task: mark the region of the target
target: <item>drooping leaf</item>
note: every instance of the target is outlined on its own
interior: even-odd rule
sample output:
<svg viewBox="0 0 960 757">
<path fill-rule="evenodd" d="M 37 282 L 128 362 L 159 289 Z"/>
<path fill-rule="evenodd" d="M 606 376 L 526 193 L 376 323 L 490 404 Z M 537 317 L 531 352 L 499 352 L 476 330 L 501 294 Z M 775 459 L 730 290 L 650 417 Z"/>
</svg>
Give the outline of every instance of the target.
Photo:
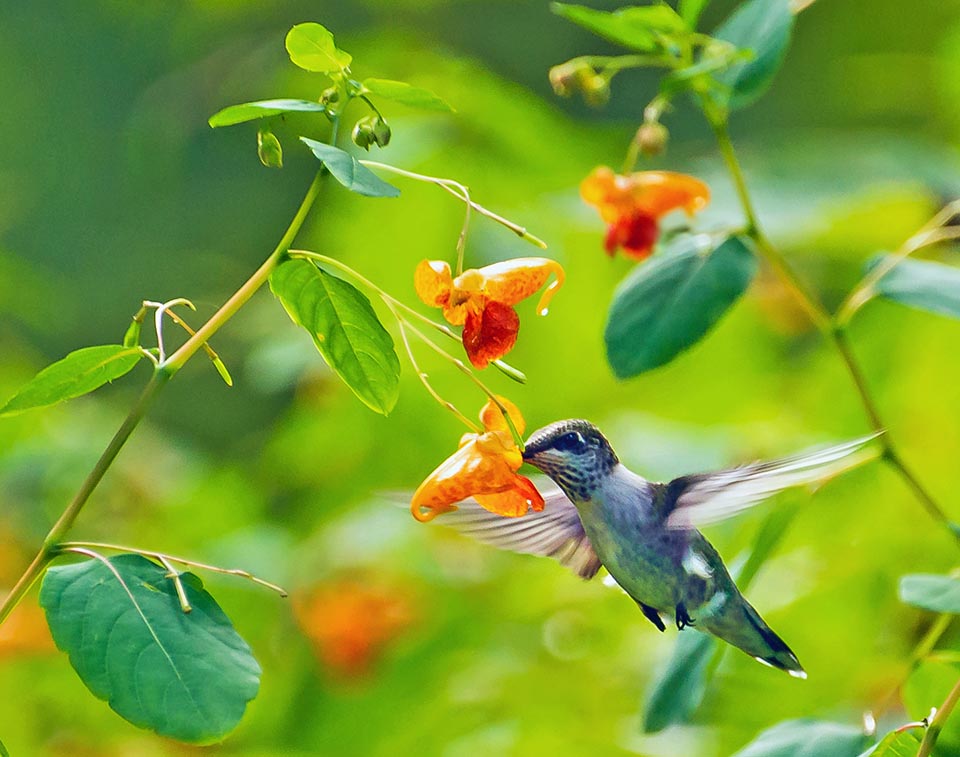
<svg viewBox="0 0 960 757">
<path fill-rule="evenodd" d="M 628 378 L 666 364 L 703 337 L 744 292 L 755 274 L 757 263 L 752 253 L 738 237 L 729 237 L 713 249 L 703 250 L 692 237 L 676 239 L 661 252 L 637 267 L 617 288 L 607 320 L 605 335 L 608 360 L 618 378 Z"/>
<path fill-rule="evenodd" d="M 304 70 L 321 73 L 328 73 L 342 71 L 349 67 L 352 60 L 352 56 L 336 47 L 332 33 L 319 23 L 302 23 L 291 28 L 285 39 L 285 46 L 292 62 Z"/>
<path fill-rule="evenodd" d="M 441 98 L 429 90 L 411 85 L 404 82 L 384 79 L 368 78 L 362 82 L 363 87 L 370 93 L 409 106 L 428 110 L 452 112 L 453 108 Z"/>
<path fill-rule="evenodd" d="M 859 757 L 915 757 L 921 743 L 921 731 L 917 729 L 910 729 L 900 733 L 890 732 L 877 744 L 863 752 Z"/>
<path fill-rule="evenodd" d="M 275 99 L 245 103 L 230 106 L 219 111 L 208 119 L 209 125 L 214 128 L 227 126 L 289 112 L 323 112 L 326 107 L 318 102 L 294 99 Z"/>
<path fill-rule="evenodd" d="M 944 612 L 960 614 L 960 579 L 944 575 L 922 574 L 905 575 L 900 579 L 899 588 L 899 597 L 904 603 L 935 612 Z"/>
<path fill-rule="evenodd" d="M 678 637 L 670 660 L 651 688 L 644 706 L 643 729 L 644 733 L 656 733 L 674 724 L 686 722 L 699 706 L 706 691 L 706 681 L 705 672 L 709 661 L 716 649 L 718 642 L 716 638 L 708 634 L 696 632 L 692 633 L 681 633 Z"/>
<path fill-rule="evenodd" d="M 877 282 L 876 289 L 879 295 L 911 307 L 954 318 L 960 318 L 960 269 L 936 262 L 906 259 L 900 262 Z M 868 262 L 867 269 L 872 270 L 890 255 L 880 255 L 873 258 Z"/>
<path fill-rule="evenodd" d="M 283 163 L 283 158 L 282 147 L 279 141 L 273 132 L 268 127 L 261 127 L 257 133 L 257 148 L 258 156 L 262 164 L 266 167 L 281 168 Z"/>
<path fill-rule="evenodd" d="M 398 197 L 400 193 L 397 188 L 381 179 L 375 174 L 357 161 L 352 155 L 336 147 L 304 137 L 300 138 L 304 142 L 338 182 L 348 189 L 361 195 L 373 197 Z"/>
<path fill-rule="evenodd" d="M 0 410 L 0 415 L 7 415 L 35 408 L 44 407 L 91 392 L 103 385 L 129 372 L 144 355 L 139 346 L 103 345 L 84 348 L 70 353 L 62 359 L 45 368 L 18 391 Z"/>
<path fill-rule="evenodd" d="M 830 722 L 810 719 L 796 719 L 782 722 L 764 731 L 744 748 L 735 753 L 734 757 L 858 757 L 872 739 L 859 728 Z"/>
<path fill-rule="evenodd" d="M 691 29 L 695 29 L 700 16 L 703 10 L 710 0 L 679 0 L 678 10 L 681 17 Z"/>
<path fill-rule="evenodd" d="M 640 52 L 652 52 L 663 48 L 665 38 L 688 32 L 688 25 L 670 6 L 663 4 L 628 7 L 609 12 L 573 4 L 553 3 L 550 9 L 556 14 L 610 41 Z"/>
<path fill-rule="evenodd" d="M 327 363 L 368 407 L 385 415 L 392 410 L 398 398 L 400 369 L 392 338 L 380 322 L 368 299 L 351 284 L 320 269 L 308 260 L 295 259 L 282 263 L 270 278 L 271 289 L 281 302 L 293 321 L 310 332 L 319 351 Z"/>
<path fill-rule="evenodd" d="M 136 554 L 109 558 L 109 566 L 97 559 L 47 570 L 39 598 L 57 646 L 69 655 L 71 663 L 88 689 L 132 724 L 189 743 L 208 743 L 222 739 L 239 723 L 248 702 L 258 694 L 260 669 L 248 646 L 198 578 L 188 572 L 180 578 L 193 611 L 184 613 L 166 569 Z"/>
<path fill-rule="evenodd" d="M 731 43 L 740 48 L 752 51 L 753 57 L 748 61 L 736 64 L 718 75 L 717 80 L 730 87 L 728 106 L 732 109 L 742 108 L 754 102 L 769 88 L 786 55 L 790 40 L 793 24 L 793 16 L 790 9 L 790 0 L 750 0 L 738 7 L 728 19 L 716 29 L 713 36 Z"/>
</svg>

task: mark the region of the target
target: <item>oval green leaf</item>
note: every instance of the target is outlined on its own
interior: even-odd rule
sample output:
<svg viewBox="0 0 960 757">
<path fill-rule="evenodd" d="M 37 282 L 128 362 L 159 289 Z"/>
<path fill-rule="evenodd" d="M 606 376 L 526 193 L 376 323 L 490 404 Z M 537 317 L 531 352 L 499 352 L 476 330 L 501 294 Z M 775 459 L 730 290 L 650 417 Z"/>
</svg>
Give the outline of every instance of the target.
<svg viewBox="0 0 960 757">
<path fill-rule="evenodd" d="M 754 102 L 768 89 L 785 58 L 790 41 L 794 18 L 790 9 L 790 0 L 750 0 L 738 8 L 713 34 L 717 38 L 732 43 L 738 48 L 751 51 L 753 55 L 749 61 L 736 64 L 717 76 L 717 80 L 729 87 L 727 106 L 732 109 L 742 108 Z"/>
<path fill-rule="evenodd" d="M 900 262 L 880 279 L 875 285 L 877 293 L 886 298 L 914 308 L 954 318 L 960 318 L 960 269 L 936 262 L 907 259 Z M 867 267 L 869 271 L 892 255 L 879 255 L 870 260 Z"/>
<path fill-rule="evenodd" d="M 782 722 L 764 731 L 753 741 L 737 753 L 732 757 L 858 757 L 869 744 L 872 739 L 859 728 L 830 722 L 810 719 L 799 719 Z"/>
<path fill-rule="evenodd" d="M 641 52 L 651 52 L 662 50 L 669 39 L 690 32 L 687 24 L 669 5 L 663 4 L 628 7 L 609 12 L 573 4 L 553 3 L 550 9 L 556 14 L 578 25 L 599 36 L 633 50 Z"/>
<path fill-rule="evenodd" d="M 684 237 L 674 241 L 664 250 L 636 268 L 617 288 L 608 317 L 605 334 L 608 361 L 618 378 L 628 378 L 666 364 L 703 337 L 744 292 L 755 274 L 757 265 L 754 255 L 738 237 L 729 237 L 713 250 L 703 250 L 694 237 Z"/>
<path fill-rule="evenodd" d="M 258 119 L 289 112 L 323 112 L 326 107 L 318 102 L 294 99 L 275 99 L 245 103 L 230 106 L 219 111 L 208 119 L 209 125 L 214 128 L 232 125 Z"/>
<path fill-rule="evenodd" d="M 18 391 L 0 410 L 0 415 L 8 415 L 47 406 L 91 392 L 103 385 L 128 373 L 145 354 L 138 346 L 103 345 L 84 348 L 70 353 L 62 359 L 45 368 Z"/>
<path fill-rule="evenodd" d="M 94 560 L 48 569 L 39 595 L 56 645 L 69 655 L 70 662 L 90 691 L 132 724 L 181 741 L 203 744 L 220 740 L 236 726 L 259 687 L 260 668 L 243 639 L 197 577 L 188 573 L 180 577 L 192 610 L 184 614 L 173 583 L 164 568 L 138 555 L 125 554 L 104 561 Z"/>
<path fill-rule="evenodd" d="M 960 614 L 960 580 L 946 575 L 920 574 L 902 576 L 899 585 L 899 596 L 902 602 L 930 611 Z"/>
<path fill-rule="evenodd" d="M 310 332 L 318 349 L 326 362 L 352 390 L 362 402 L 375 411 L 387 415 L 395 406 L 399 392 L 399 363 L 391 336 L 382 325 L 367 298 L 351 284 L 322 270 L 308 260 L 296 259 L 282 263 L 270 277 L 270 286 L 294 322 Z"/>
<path fill-rule="evenodd" d="M 409 106 L 428 110 L 452 112 L 453 108 L 438 96 L 429 90 L 411 85 L 404 82 L 384 79 L 368 78 L 361 83 L 368 93 L 391 100 Z"/>
<path fill-rule="evenodd" d="M 283 163 L 283 158 L 282 147 L 279 141 L 272 131 L 267 128 L 260 128 L 257 133 L 257 146 L 258 156 L 262 164 L 266 167 L 281 168 Z"/>
<path fill-rule="evenodd" d="M 291 60 L 298 67 L 311 72 L 328 73 L 346 70 L 352 61 L 352 56 L 336 47 L 332 33 L 319 23 L 304 23 L 293 26 L 285 38 L 285 46 Z"/>
<path fill-rule="evenodd" d="M 862 753 L 859 757 L 915 757 L 921 744 L 920 730 L 911 729 L 900 733 L 892 732 L 887 734 L 879 743 Z"/>
<path fill-rule="evenodd" d="M 336 147 L 304 137 L 300 137 L 337 181 L 349 190 L 365 196 L 376 197 L 395 197 L 400 195 L 399 189 L 381 179 L 375 174 L 357 161 L 352 155 Z"/>
</svg>

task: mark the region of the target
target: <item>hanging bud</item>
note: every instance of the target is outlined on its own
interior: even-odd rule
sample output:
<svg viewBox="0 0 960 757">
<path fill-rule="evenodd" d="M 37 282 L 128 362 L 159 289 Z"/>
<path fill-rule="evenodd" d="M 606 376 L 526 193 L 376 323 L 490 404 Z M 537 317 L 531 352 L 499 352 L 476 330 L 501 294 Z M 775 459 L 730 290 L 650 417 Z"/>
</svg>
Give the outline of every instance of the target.
<svg viewBox="0 0 960 757">
<path fill-rule="evenodd" d="M 550 83 L 555 93 L 561 97 L 569 97 L 578 92 L 585 92 L 584 84 L 595 75 L 593 68 L 581 58 L 576 58 L 551 68 L 548 75 Z"/>
<path fill-rule="evenodd" d="M 261 127 L 257 133 L 257 146 L 258 156 L 262 164 L 267 167 L 282 168 L 282 149 L 281 145 L 276 137 L 268 127 Z"/>
<path fill-rule="evenodd" d="M 319 102 L 324 105 L 331 105 L 337 103 L 340 98 L 340 94 L 339 89 L 335 86 L 331 86 L 323 91 L 320 96 Z"/>
<path fill-rule="evenodd" d="M 638 129 L 634 138 L 640 154 L 650 157 L 661 154 L 664 150 L 669 138 L 669 133 L 665 126 L 658 122 L 654 121 L 644 122 Z"/>
<path fill-rule="evenodd" d="M 376 144 L 380 147 L 383 148 L 389 144 L 392 134 L 391 130 L 386 121 L 379 117 L 376 117 L 373 128 L 373 132 Z"/>
<path fill-rule="evenodd" d="M 360 119 L 356 122 L 352 131 L 352 140 L 358 146 L 366 150 L 373 144 L 383 148 L 390 142 L 391 132 L 389 125 L 378 115 L 371 115 Z"/>
<path fill-rule="evenodd" d="M 609 101 L 610 95 L 610 81 L 608 77 L 600 74 L 593 74 L 583 80 L 581 87 L 584 100 L 590 107 L 600 107 L 604 105 Z"/>
</svg>

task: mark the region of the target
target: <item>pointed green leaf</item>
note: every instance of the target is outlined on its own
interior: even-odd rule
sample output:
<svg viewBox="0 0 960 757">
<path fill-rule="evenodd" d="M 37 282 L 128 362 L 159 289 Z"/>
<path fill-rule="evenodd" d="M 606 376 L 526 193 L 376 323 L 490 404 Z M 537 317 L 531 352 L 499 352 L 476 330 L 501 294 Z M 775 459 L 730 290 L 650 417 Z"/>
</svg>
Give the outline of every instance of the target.
<svg viewBox="0 0 960 757">
<path fill-rule="evenodd" d="M 691 29 L 695 29 L 697 25 L 699 18 L 703 10 L 710 0 L 680 0 L 678 5 L 679 13 L 682 18 Z"/>
<path fill-rule="evenodd" d="M 730 88 L 728 106 L 732 109 L 742 108 L 754 102 L 768 89 L 785 58 L 789 46 L 793 23 L 793 16 L 790 9 L 790 0 L 750 0 L 737 8 L 734 12 L 713 34 L 717 38 L 732 43 L 738 48 L 752 51 L 753 55 L 749 61 L 736 64 L 717 76 L 718 80 Z"/>
<path fill-rule="evenodd" d="M 399 363 L 392 338 L 381 324 L 368 299 L 351 284 L 320 269 L 308 260 L 296 259 L 282 263 L 270 277 L 270 286 L 294 322 L 310 332 L 319 351 L 327 363 L 368 407 L 385 415 L 393 409 L 399 394 Z"/>
<path fill-rule="evenodd" d="M 125 554 L 109 559 L 108 564 L 96 559 L 47 570 L 39 598 L 57 646 L 69 655 L 71 664 L 90 691 L 132 724 L 189 743 L 209 743 L 222 739 L 239 723 L 248 702 L 258 694 L 260 668 L 246 643 L 196 576 L 184 573 L 181 578 L 192 612 L 184 613 L 166 569 L 138 555 Z"/>
<path fill-rule="evenodd" d="M 706 679 L 705 672 L 709 661 L 717 647 L 717 639 L 707 634 L 697 632 L 679 634 L 672 655 L 666 667 L 652 686 L 646 700 L 642 727 L 645 733 L 656 733 L 674 724 L 687 722 L 702 702 L 706 689 Z"/>
<path fill-rule="evenodd" d="M 580 5 L 553 3 L 550 9 L 556 14 L 610 41 L 640 52 L 652 52 L 664 48 L 664 38 L 689 33 L 687 23 L 669 5 L 663 4 L 627 7 L 611 12 L 602 11 Z"/>
<path fill-rule="evenodd" d="M 936 262 L 907 259 L 900 262 L 877 282 L 876 289 L 879 295 L 911 307 L 954 318 L 960 318 L 960 269 Z M 868 272 L 892 255 L 877 255 L 869 261 L 867 267 Z"/>
<path fill-rule="evenodd" d="M 916 729 L 910 729 L 900 733 L 892 732 L 887 734 L 880 742 L 861 754 L 859 757 L 916 757 L 921 741 L 922 730 Z"/>
<path fill-rule="evenodd" d="M 4 745 L 1 740 L 0 743 L 0 757 L 10 757 L 9 753 Z"/>
<path fill-rule="evenodd" d="M 752 742 L 736 753 L 733 757 L 858 757 L 872 739 L 859 728 L 830 722 L 810 719 L 799 719 L 782 722 L 764 731 Z"/>
<path fill-rule="evenodd" d="M 214 128 L 232 125 L 253 120 L 289 112 L 321 112 L 325 111 L 325 106 L 317 102 L 294 99 L 276 99 L 244 103 L 230 106 L 219 111 L 208 119 L 209 125 Z"/>
<path fill-rule="evenodd" d="M 714 249 L 703 249 L 694 236 L 674 239 L 665 249 L 637 267 L 617 288 L 608 317 L 605 334 L 608 361 L 618 378 L 628 378 L 666 364 L 702 338 L 741 296 L 754 276 L 757 266 L 754 255 L 738 237 L 728 237 Z"/>
<path fill-rule="evenodd" d="M 43 369 L 0 409 L 0 415 L 8 415 L 35 408 L 44 407 L 91 392 L 103 385 L 129 372 L 144 355 L 140 347 L 117 345 L 104 345 L 84 348 L 72 352 L 62 359 Z"/>
<path fill-rule="evenodd" d="M 398 197 L 400 193 L 397 188 L 381 179 L 368 169 L 362 165 L 350 154 L 336 147 L 301 136 L 301 140 L 305 143 L 323 164 L 334 178 L 346 188 L 361 195 L 373 197 Z"/>
<path fill-rule="evenodd" d="M 437 95 L 427 89 L 413 86 L 404 82 L 384 79 L 368 78 L 362 82 L 363 87 L 370 93 L 408 106 L 431 110 L 452 112 L 453 108 Z"/>
<path fill-rule="evenodd" d="M 342 71 L 349 67 L 352 60 L 352 56 L 336 47 L 332 33 L 319 23 L 304 23 L 293 26 L 285 38 L 285 45 L 291 61 L 300 68 L 309 71 L 323 73 Z"/>
<path fill-rule="evenodd" d="M 960 579 L 944 575 L 922 574 L 905 575 L 900 579 L 899 588 L 899 597 L 902 602 L 934 612 L 943 612 L 960 614 Z"/>
</svg>

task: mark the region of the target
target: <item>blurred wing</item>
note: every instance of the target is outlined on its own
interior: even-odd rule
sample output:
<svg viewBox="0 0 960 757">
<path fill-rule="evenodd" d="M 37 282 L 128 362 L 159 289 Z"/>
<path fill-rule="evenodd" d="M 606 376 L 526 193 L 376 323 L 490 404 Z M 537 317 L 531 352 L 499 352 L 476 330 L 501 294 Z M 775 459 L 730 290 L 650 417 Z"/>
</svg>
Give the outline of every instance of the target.
<svg viewBox="0 0 960 757">
<path fill-rule="evenodd" d="M 590 579 L 600 570 L 601 563 L 587 537 L 576 508 L 557 486 L 545 479 L 539 479 L 535 482 L 545 501 L 545 506 L 542 512 L 530 512 L 518 518 L 500 516 L 483 508 L 472 499 L 458 503 L 457 510 L 445 513 L 437 517 L 435 522 L 452 528 L 480 542 L 518 553 L 552 557 L 585 579 Z"/>
<path fill-rule="evenodd" d="M 682 477 L 670 482 L 666 487 L 664 511 L 667 527 L 677 529 L 695 528 L 724 520 L 787 488 L 821 482 L 875 457 L 878 451 L 864 449 L 868 443 L 881 435 L 876 433 L 830 447 L 773 461 L 756 463 L 728 470 Z"/>
</svg>

